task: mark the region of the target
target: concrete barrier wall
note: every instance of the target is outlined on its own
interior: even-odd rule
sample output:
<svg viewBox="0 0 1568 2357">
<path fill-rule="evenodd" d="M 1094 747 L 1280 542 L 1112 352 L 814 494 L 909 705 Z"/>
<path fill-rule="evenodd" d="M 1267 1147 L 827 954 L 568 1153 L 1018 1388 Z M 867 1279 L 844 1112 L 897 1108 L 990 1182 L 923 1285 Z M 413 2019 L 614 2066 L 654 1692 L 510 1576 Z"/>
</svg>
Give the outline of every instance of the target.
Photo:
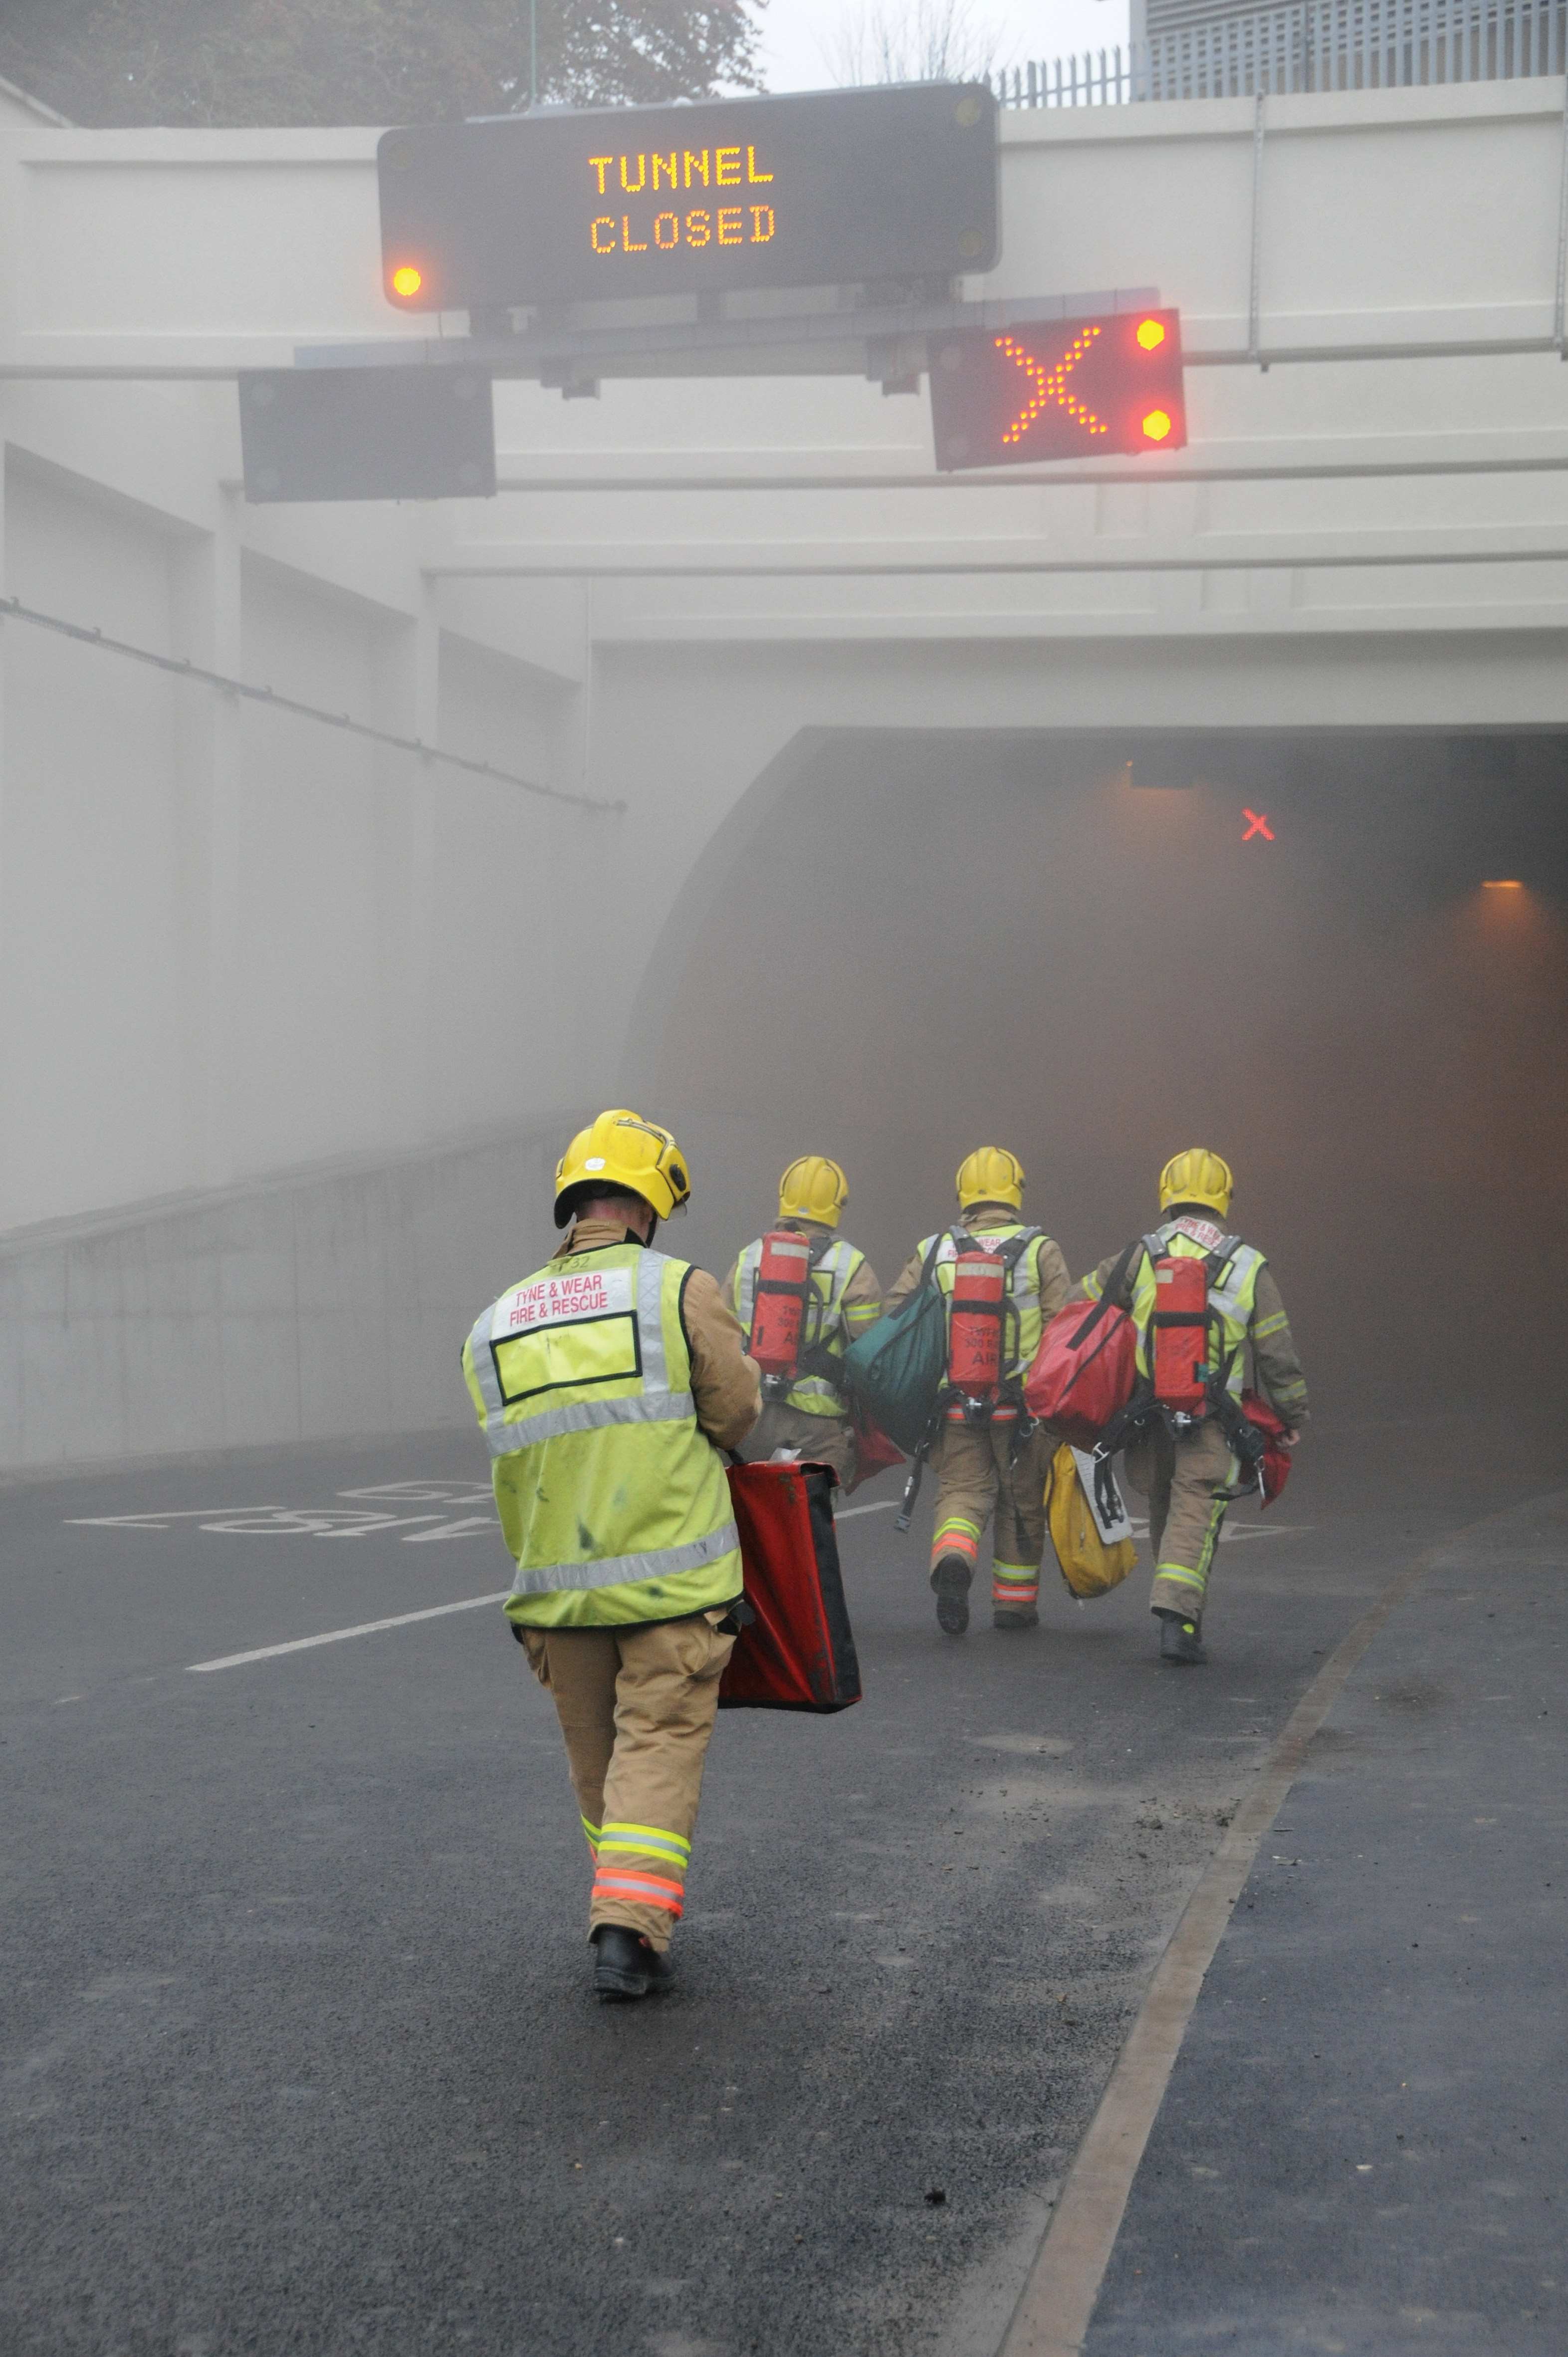
<svg viewBox="0 0 1568 2357">
<path fill-rule="evenodd" d="M 470 1414 L 456 1361 L 468 1321 L 507 1282 L 542 1262 L 553 1246 L 548 1182 L 570 1118 L 378 1166 L 345 1165 L 245 1188 L 183 1196 L 102 1220 L 81 1219 L 22 1232 L 0 1243 L 0 1469 L 8 1472 L 242 1446 L 459 1424 Z"/>
</svg>

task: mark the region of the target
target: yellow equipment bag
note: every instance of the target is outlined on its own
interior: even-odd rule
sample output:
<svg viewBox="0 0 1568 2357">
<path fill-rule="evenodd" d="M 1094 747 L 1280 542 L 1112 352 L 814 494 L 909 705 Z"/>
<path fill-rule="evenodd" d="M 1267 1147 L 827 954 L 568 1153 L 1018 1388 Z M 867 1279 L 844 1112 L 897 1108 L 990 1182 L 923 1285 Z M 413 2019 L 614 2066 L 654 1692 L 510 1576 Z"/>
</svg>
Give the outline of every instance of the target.
<svg viewBox="0 0 1568 2357">
<path fill-rule="evenodd" d="M 1136 1563 L 1136 1544 L 1130 1534 L 1109 1536 L 1096 1516 L 1091 1491 L 1081 1479 L 1077 1453 L 1066 1442 L 1058 1448 L 1047 1478 L 1045 1500 L 1052 1542 L 1069 1592 L 1081 1600 L 1107 1594 L 1128 1577 Z M 1117 1527 L 1126 1533 L 1125 1516 Z"/>
</svg>

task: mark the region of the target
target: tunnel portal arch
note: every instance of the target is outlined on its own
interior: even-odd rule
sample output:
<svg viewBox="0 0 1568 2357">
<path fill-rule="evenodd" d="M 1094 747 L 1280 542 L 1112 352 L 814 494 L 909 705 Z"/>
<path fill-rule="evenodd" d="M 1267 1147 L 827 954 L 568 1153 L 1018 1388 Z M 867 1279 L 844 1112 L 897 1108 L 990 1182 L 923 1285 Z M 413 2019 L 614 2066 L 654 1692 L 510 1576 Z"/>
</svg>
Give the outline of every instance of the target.
<svg viewBox="0 0 1568 2357">
<path fill-rule="evenodd" d="M 952 1210 L 951 1172 L 982 1138 L 1013 1146 L 1031 1170 L 1027 1210 L 1061 1240 L 1076 1273 L 1151 1222 L 1153 1177 L 1168 1152 L 1200 1140 L 1224 1150 L 1239 1169 L 1236 1224 L 1273 1256 L 1329 1396 L 1362 1413 L 1450 1412 L 1480 1365 L 1495 1393 L 1517 1396 L 1555 1381 L 1556 1288 L 1539 1282 L 1553 1251 L 1568 1157 L 1568 1090 L 1558 1049 L 1568 1007 L 1567 734 L 1553 730 L 843 731 L 800 733 L 714 833 L 673 906 L 649 968 L 625 1101 L 660 1104 L 689 1144 L 700 1189 L 692 1236 L 716 1266 L 771 1213 L 770 1179 L 796 1151 L 834 1152 L 851 1171 L 850 1228 L 886 1277 Z M 1506 1361 L 1489 1338 L 1509 1329 Z"/>
</svg>

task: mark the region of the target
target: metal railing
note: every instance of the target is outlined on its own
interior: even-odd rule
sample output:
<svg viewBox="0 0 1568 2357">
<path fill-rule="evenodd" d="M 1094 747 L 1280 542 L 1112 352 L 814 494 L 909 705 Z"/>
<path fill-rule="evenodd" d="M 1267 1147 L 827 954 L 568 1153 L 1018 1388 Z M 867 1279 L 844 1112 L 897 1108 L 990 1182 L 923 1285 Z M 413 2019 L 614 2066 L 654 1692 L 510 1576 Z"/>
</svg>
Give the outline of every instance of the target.
<svg viewBox="0 0 1568 2357">
<path fill-rule="evenodd" d="M 993 82 L 1002 104 L 1018 108 L 1122 104 L 1138 102 L 1403 87 L 1556 75 L 1568 70 L 1568 0 L 1290 0 L 1288 5 L 1163 30 L 1143 42 L 1006 70 Z"/>
</svg>

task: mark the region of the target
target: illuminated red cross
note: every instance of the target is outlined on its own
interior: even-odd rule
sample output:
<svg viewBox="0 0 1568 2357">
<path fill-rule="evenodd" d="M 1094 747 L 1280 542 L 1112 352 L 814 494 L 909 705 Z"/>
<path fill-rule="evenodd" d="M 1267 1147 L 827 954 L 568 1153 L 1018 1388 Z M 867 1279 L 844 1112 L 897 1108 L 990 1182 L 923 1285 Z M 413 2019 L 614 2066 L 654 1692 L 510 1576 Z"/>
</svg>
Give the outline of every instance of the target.
<svg viewBox="0 0 1568 2357">
<path fill-rule="evenodd" d="M 1001 436 L 1003 444 L 1017 443 L 1050 405 L 1058 405 L 1090 435 L 1105 434 L 1109 428 L 1068 389 L 1067 380 L 1102 332 L 1096 323 L 1079 330 L 1069 348 L 1048 371 L 1042 361 L 1015 342 L 1009 334 L 994 338 L 995 347 L 1030 380 L 1031 389 L 1027 404 Z"/>
<path fill-rule="evenodd" d="M 1262 835 L 1264 839 L 1273 842 L 1275 838 L 1267 820 L 1267 814 L 1260 814 L 1244 806 L 1244 817 L 1249 823 L 1244 831 L 1243 841 L 1251 840 L 1254 835 Z"/>
</svg>

